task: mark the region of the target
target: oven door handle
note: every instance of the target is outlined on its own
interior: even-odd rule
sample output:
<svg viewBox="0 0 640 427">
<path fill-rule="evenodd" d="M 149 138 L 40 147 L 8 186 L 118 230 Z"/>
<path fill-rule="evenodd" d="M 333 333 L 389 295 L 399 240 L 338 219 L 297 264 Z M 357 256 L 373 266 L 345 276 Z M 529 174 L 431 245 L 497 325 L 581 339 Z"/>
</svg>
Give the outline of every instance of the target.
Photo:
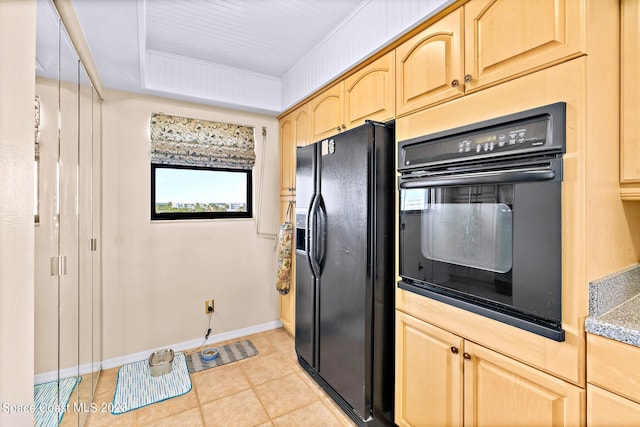
<svg viewBox="0 0 640 427">
<path fill-rule="evenodd" d="M 552 180 L 556 178 L 556 171 L 552 169 L 513 169 L 511 170 L 506 170 L 479 172 L 442 176 L 416 178 L 414 179 L 401 179 L 399 186 L 404 189 L 427 187 L 465 185 L 471 185 L 494 184 L 520 182 L 543 181 Z"/>
</svg>

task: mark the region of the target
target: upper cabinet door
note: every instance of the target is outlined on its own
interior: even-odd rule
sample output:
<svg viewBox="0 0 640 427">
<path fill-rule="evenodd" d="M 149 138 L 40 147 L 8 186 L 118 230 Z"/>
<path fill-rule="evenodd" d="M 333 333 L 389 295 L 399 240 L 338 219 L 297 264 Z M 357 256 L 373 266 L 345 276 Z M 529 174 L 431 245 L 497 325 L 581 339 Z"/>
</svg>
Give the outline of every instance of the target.
<svg viewBox="0 0 640 427">
<path fill-rule="evenodd" d="M 395 115 L 395 59 L 394 51 L 392 51 L 345 79 L 344 96 L 345 120 L 347 128 L 352 128 L 362 124 L 367 120 L 373 120 L 383 122 L 393 119 Z"/>
<path fill-rule="evenodd" d="M 315 142 L 336 134 L 347 128 L 344 122 L 343 105 L 343 94 L 344 80 L 317 95 L 311 102 L 310 110 L 313 141 Z"/>
<path fill-rule="evenodd" d="M 305 146 L 313 142 L 314 142 L 311 137 L 311 120 L 309 112 L 309 104 L 307 103 L 293 112 L 292 117 L 294 129 L 294 138 L 296 146 Z"/>
<path fill-rule="evenodd" d="M 293 112 L 284 117 L 280 121 L 280 180 L 281 184 L 280 195 L 285 196 L 294 194 L 295 190 L 295 150 L 296 146 L 294 140 L 294 131 Z"/>
<path fill-rule="evenodd" d="M 398 116 L 422 108 L 464 95 L 464 86 L 463 82 L 464 70 L 462 38 L 463 15 L 461 7 L 432 25 L 417 35 L 400 45 L 396 50 L 396 108 Z"/>
<path fill-rule="evenodd" d="M 638 94 L 640 90 L 640 3 L 636 0 L 622 0 L 621 5 L 621 121 L 621 139 L 620 164 L 621 168 L 620 181 L 629 187 L 622 189 L 622 197 L 626 200 L 640 200 L 640 148 L 640 98 Z"/>
<path fill-rule="evenodd" d="M 465 90 L 468 92 L 541 69 L 581 55 L 586 52 L 586 9 L 585 0 L 529 0 L 523 1 L 501 0 L 473 0 L 464 5 L 465 21 Z"/>
</svg>

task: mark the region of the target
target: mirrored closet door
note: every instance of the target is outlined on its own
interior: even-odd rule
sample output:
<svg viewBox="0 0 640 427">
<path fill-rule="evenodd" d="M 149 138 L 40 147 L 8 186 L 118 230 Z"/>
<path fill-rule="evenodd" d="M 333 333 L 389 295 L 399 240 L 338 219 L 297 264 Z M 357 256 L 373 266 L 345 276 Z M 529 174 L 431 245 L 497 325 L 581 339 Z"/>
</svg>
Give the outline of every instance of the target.
<svg viewBox="0 0 640 427">
<path fill-rule="evenodd" d="M 83 425 L 91 408 L 90 404 L 100 371 L 101 349 L 101 327 L 100 298 L 101 294 L 100 231 L 100 167 L 101 103 L 53 5 L 50 0 L 38 0 L 36 71 L 36 145 L 35 249 L 35 364 L 34 397 L 36 405 L 36 425 Z"/>
</svg>

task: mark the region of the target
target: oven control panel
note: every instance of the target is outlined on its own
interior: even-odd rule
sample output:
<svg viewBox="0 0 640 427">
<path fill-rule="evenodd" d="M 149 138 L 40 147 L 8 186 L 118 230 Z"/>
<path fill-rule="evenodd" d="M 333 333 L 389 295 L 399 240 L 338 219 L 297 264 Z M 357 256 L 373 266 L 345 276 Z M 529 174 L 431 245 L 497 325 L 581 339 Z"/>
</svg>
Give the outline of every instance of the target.
<svg viewBox="0 0 640 427">
<path fill-rule="evenodd" d="M 465 127 L 421 138 L 399 142 L 399 170 L 439 164 L 544 151 L 564 152 L 564 102 L 526 112 Z M 557 116 L 561 113 L 561 121 Z"/>
</svg>

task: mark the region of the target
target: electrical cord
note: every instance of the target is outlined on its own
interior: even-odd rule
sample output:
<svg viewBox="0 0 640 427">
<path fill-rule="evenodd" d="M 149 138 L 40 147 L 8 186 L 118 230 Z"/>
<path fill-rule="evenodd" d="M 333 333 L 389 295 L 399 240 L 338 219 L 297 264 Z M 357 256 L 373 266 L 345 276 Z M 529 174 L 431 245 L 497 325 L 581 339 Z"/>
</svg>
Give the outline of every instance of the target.
<svg viewBox="0 0 640 427">
<path fill-rule="evenodd" d="M 204 340 L 202 344 L 199 348 L 198 350 L 200 350 L 203 348 L 207 341 L 212 331 L 211 327 L 212 315 L 213 313 L 211 312 L 209 313 L 208 314 L 209 318 L 208 323 L 208 329 L 205 335 Z"/>
</svg>

